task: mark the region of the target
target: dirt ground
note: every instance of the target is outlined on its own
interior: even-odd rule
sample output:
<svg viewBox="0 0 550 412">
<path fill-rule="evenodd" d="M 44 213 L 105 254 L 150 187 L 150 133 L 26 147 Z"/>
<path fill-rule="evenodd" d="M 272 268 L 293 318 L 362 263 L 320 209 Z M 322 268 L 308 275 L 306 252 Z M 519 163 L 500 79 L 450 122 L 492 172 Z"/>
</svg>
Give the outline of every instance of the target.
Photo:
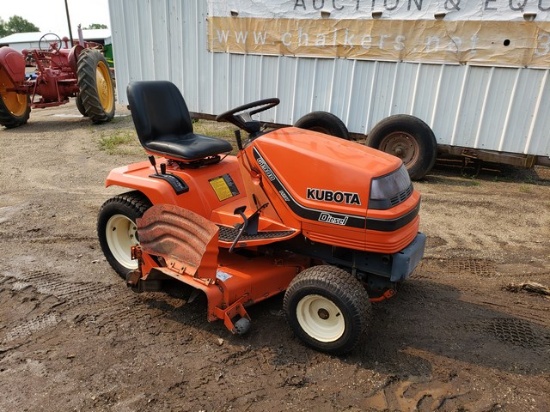
<svg viewBox="0 0 550 412">
<path fill-rule="evenodd" d="M 95 229 L 98 209 L 106 199 L 125 190 L 103 187 L 109 169 L 146 158 L 137 144 L 127 143 L 112 150 L 100 150 L 100 143 L 133 136 L 132 122 L 125 107 L 117 107 L 118 116 L 110 124 L 94 125 L 79 115 L 73 102 L 62 107 L 32 111 L 30 124 L 14 130 L 0 129 L 0 410 L 5 411 L 409 411 L 550 411 L 550 299 L 540 294 L 505 290 L 512 283 L 536 282 L 550 287 L 550 169 L 483 168 L 476 177 L 474 168 L 461 169 L 451 162 L 438 162 L 436 169 L 423 181 L 416 184 L 423 197 L 421 229 L 429 237 L 425 260 L 392 300 L 375 305 L 370 329 L 358 348 L 347 357 L 332 357 L 304 347 L 292 334 L 281 311 L 283 297 L 276 297 L 249 309 L 253 321 L 250 333 L 243 337 L 230 335 L 221 322 L 207 323 L 205 302 L 200 299 L 186 305 L 176 291 L 134 294 L 107 264 L 99 247 Z"/>
</svg>

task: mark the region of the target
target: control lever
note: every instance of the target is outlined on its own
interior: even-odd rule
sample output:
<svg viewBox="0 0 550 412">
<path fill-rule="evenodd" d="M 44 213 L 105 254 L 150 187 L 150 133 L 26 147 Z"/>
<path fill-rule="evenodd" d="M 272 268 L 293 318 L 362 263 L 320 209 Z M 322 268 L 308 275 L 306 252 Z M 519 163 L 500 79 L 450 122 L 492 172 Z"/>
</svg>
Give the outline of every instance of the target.
<svg viewBox="0 0 550 412">
<path fill-rule="evenodd" d="M 259 216 L 261 211 L 269 205 L 266 203 L 258 208 L 248 219 L 244 213 L 246 206 L 239 207 L 234 210 L 234 214 L 237 214 L 241 216 L 243 220 L 243 222 L 240 227 L 239 231 L 230 248 L 229 251 L 231 253 L 245 231 L 249 235 L 256 235 L 258 232 L 259 220 Z"/>
<path fill-rule="evenodd" d="M 148 158 L 151 164 L 154 168 L 155 170 L 155 174 L 158 175 L 159 175 L 156 165 L 156 158 L 152 155 L 151 154 Z"/>
<path fill-rule="evenodd" d="M 243 150 L 243 148 L 241 136 L 241 131 L 238 129 L 234 131 L 235 136 L 237 144 L 237 146 L 239 150 Z"/>
<path fill-rule="evenodd" d="M 242 235 L 245 231 L 248 225 L 248 219 L 244 213 L 245 209 L 246 211 L 246 206 L 242 206 L 240 207 L 239 207 L 234 210 L 234 214 L 239 214 L 243 219 L 243 223 L 229 250 L 229 253 L 232 253 L 235 247 Z"/>
<path fill-rule="evenodd" d="M 166 163 L 161 163 L 160 168 L 161 172 L 159 174 L 156 164 L 156 158 L 151 154 L 148 158 L 156 173 L 148 176 L 154 178 L 161 179 L 169 183 L 177 195 L 188 192 L 189 188 L 184 180 L 178 176 L 166 172 Z"/>
</svg>

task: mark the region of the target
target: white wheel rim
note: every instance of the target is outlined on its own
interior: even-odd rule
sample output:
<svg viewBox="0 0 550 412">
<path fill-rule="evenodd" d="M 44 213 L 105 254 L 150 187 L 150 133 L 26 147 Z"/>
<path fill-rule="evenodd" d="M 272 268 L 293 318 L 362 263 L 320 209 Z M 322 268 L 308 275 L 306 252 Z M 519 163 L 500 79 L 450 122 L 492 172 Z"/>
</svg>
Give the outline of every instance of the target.
<svg viewBox="0 0 550 412">
<path fill-rule="evenodd" d="M 320 295 L 307 295 L 299 301 L 296 310 L 296 314 L 298 322 L 303 330 L 311 337 L 321 342 L 333 342 L 339 339 L 343 334 L 345 330 L 345 320 L 340 308 L 330 300 Z"/>
<path fill-rule="evenodd" d="M 137 236 L 137 228 L 135 223 L 126 216 L 121 214 L 116 214 L 109 219 L 106 226 L 106 238 L 109 249 L 116 260 L 124 267 L 130 269 L 137 269 L 138 265 L 138 261 L 131 259 L 131 247 L 139 244 Z"/>
</svg>

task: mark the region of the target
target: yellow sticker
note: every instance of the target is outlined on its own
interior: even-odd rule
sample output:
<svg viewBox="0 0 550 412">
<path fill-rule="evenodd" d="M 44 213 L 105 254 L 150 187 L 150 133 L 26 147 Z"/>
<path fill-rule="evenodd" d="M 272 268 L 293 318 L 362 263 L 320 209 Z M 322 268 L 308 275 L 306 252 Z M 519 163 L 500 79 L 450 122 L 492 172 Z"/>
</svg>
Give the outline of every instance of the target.
<svg viewBox="0 0 550 412">
<path fill-rule="evenodd" d="M 223 176 L 216 178 L 212 179 L 209 181 L 219 200 L 223 201 L 233 196 L 232 192 Z"/>
</svg>

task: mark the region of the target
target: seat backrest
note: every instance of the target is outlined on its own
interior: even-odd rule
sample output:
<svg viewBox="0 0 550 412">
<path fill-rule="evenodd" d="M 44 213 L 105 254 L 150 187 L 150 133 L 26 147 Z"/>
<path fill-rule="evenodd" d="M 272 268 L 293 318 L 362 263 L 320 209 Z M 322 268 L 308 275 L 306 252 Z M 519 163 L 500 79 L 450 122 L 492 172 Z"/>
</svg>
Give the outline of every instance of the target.
<svg viewBox="0 0 550 412">
<path fill-rule="evenodd" d="M 168 81 L 137 81 L 130 83 L 127 87 L 127 93 L 130 109 L 137 134 L 141 144 L 145 146 L 156 137 L 164 135 L 185 135 L 193 132 L 192 120 L 182 94 L 175 84 Z"/>
</svg>

